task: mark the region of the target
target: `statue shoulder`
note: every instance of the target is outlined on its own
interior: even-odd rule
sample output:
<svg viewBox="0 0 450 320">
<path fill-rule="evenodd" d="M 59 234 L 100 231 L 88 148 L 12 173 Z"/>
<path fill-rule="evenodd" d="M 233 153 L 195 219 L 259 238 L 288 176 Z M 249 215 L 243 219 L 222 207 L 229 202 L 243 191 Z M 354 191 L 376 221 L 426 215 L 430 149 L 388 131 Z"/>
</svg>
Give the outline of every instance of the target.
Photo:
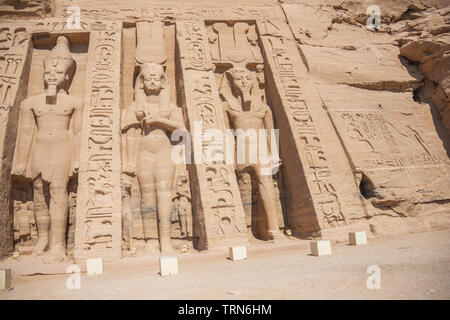
<svg viewBox="0 0 450 320">
<path fill-rule="evenodd" d="M 222 100 L 222 106 L 225 111 L 227 111 L 227 112 L 232 110 L 229 103 L 225 100 Z"/>
<path fill-rule="evenodd" d="M 272 115 L 272 111 L 270 107 L 266 103 L 262 102 L 261 103 L 261 104 L 264 110 L 271 115 Z"/>
<path fill-rule="evenodd" d="M 126 108 L 125 109 L 126 111 L 131 112 L 135 112 L 136 108 L 136 101 L 132 101 L 130 105 Z"/>
<path fill-rule="evenodd" d="M 21 106 L 24 110 L 26 108 L 28 109 L 32 109 L 33 107 L 34 106 L 42 101 L 42 98 L 43 94 L 39 95 L 31 96 L 23 100 Z"/>
<path fill-rule="evenodd" d="M 122 110 L 122 119 L 121 121 L 122 125 L 122 130 L 126 132 L 129 128 L 133 127 L 138 126 L 140 122 L 137 120 L 136 115 L 136 104 L 134 100 L 128 107 Z"/>
<path fill-rule="evenodd" d="M 172 114 L 176 114 L 181 115 L 183 114 L 182 109 L 183 108 L 179 107 L 175 104 L 171 102 L 170 102 L 169 106 L 171 115 Z"/>
<path fill-rule="evenodd" d="M 75 107 L 78 108 L 83 108 L 84 106 L 84 99 L 80 97 L 70 97 L 73 98 L 73 102 Z"/>
<path fill-rule="evenodd" d="M 169 104 L 171 112 L 172 111 L 181 110 L 181 107 L 180 107 L 175 104 L 171 102 Z"/>
</svg>

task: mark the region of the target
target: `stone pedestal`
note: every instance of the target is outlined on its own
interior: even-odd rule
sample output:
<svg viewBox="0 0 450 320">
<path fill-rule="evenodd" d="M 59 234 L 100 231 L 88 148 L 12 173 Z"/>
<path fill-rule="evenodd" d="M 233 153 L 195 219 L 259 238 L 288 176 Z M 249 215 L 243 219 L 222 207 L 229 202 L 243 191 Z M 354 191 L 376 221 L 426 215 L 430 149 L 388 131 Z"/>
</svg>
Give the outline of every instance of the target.
<svg viewBox="0 0 450 320">
<path fill-rule="evenodd" d="M 4 290 L 8 290 L 12 288 L 12 273 L 11 269 L 0 269 L 0 291 Z"/>
<path fill-rule="evenodd" d="M 234 261 L 247 259 L 247 254 L 246 247 L 244 246 L 237 246 L 235 247 L 230 247 L 229 250 L 229 259 Z"/>
<path fill-rule="evenodd" d="M 312 241 L 310 244 L 311 254 L 315 256 L 318 256 L 331 255 L 332 251 L 331 250 L 331 244 L 329 240 L 320 240 L 318 241 Z"/>
<path fill-rule="evenodd" d="M 178 273 L 178 261 L 176 257 L 161 257 L 159 261 L 160 273 L 161 276 L 166 276 L 177 275 Z"/>
<path fill-rule="evenodd" d="M 350 232 L 348 233 L 349 237 L 349 241 L 351 245 L 362 245 L 367 244 L 367 238 L 366 233 L 365 231 L 361 231 L 359 232 Z"/>
<path fill-rule="evenodd" d="M 89 276 L 94 275 L 99 275 L 103 274 L 103 262 L 101 258 L 94 258 L 90 259 L 87 259 L 86 261 L 87 273 Z"/>
</svg>

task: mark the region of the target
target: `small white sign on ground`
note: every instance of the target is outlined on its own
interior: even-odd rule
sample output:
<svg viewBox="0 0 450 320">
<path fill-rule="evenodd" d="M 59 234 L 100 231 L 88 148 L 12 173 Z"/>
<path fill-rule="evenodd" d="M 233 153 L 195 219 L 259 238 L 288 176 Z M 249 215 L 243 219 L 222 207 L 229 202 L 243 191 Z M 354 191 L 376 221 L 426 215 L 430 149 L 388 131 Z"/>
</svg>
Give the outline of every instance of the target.
<svg viewBox="0 0 450 320">
<path fill-rule="evenodd" d="M 12 289 L 12 273 L 11 269 L 0 269 L 0 291 Z"/>
<path fill-rule="evenodd" d="M 367 244 L 367 239 L 366 232 L 364 231 L 360 231 L 358 232 L 349 232 L 349 241 L 351 245 L 362 245 Z"/>
<path fill-rule="evenodd" d="M 229 247 L 229 259 L 233 261 L 242 260 L 247 259 L 247 254 L 246 247 L 244 246 L 235 246 L 233 247 Z"/>
<path fill-rule="evenodd" d="M 331 255 L 331 244 L 329 240 L 319 240 L 317 241 L 311 241 L 310 245 L 311 253 L 312 255 L 317 256 Z"/>
<path fill-rule="evenodd" d="M 178 273 L 178 262 L 177 257 L 161 257 L 160 260 L 160 275 L 162 276 L 166 276 L 177 275 Z"/>
<path fill-rule="evenodd" d="M 87 273 L 89 276 L 94 275 L 99 275 L 103 274 L 103 266 L 102 259 L 100 258 L 95 258 L 91 259 L 87 259 L 86 263 L 87 269 Z"/>
</svg>

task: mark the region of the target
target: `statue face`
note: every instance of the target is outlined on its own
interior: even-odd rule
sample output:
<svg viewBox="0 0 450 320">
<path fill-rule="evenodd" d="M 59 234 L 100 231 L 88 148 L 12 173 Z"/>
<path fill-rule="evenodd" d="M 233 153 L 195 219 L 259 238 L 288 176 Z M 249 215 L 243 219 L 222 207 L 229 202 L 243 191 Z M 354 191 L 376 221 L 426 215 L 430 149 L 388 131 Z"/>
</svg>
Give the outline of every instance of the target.
<svg viewBox="0 0 450 320">
<path fill-rule="evenodd" d="M 68 79 L 68 76 L 63 64 L 61 63 L 53 63 L 50 65 L 46 65 L 43 77 L 45 82 L 47 86 L 51 85 L 55 85 L 57 87 L 61 87 L 64 82 Z"/>
<path fill-rule="evenodd" d="M 253 74 L 249 71 L 243 70 L 235 70 L 231 72 L 230 73 L 232 77 L 232 87 L 239 93 L 245 95 L 250 94 L 251 91 L 253 87 L 254 78 Z"/>
<path fill-rule="evenodd" d="M 152 93 L 159 93 L 162 87 L 162 77 L 160 73 L 159 75 L 159 72 L 148 71 L 144 73 L 143 72 L 142 79 L 144 88 L 147 92 Z"/>
</svg>

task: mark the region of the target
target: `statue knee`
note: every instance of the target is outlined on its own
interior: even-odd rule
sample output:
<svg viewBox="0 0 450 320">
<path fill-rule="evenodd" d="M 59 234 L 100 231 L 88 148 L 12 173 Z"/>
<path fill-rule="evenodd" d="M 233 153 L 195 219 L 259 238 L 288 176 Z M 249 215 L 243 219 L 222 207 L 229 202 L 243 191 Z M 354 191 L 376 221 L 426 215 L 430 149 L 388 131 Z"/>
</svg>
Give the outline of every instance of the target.
<svg viewBox="0 0 450 320">
<path fill-rule="evenodd" d="M 49 188 L 51 197 L 56 196 L 63 196 L 66 198 L 68 197 L 67 186 L 67 182 L 65 181 L 58 181 L 56 182 L 51 182 Z"/>
<path fill-rule="evenodd" d="M 43 188 L 43 183 L 41 179 L 38 179 L 33 182 L 33 188 L 35 192 L 40 192 Z"/>
</svg>

